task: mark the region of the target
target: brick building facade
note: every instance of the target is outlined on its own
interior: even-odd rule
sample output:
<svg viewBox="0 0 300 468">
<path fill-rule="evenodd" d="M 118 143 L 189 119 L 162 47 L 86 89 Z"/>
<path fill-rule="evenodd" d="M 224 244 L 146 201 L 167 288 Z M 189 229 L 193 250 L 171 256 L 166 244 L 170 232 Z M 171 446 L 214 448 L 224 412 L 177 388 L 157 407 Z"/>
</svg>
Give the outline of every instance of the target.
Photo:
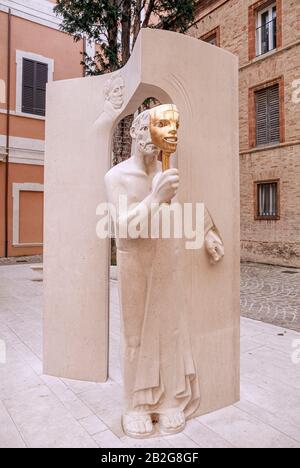
<svg viewBox="0 0 300 468">
<path fill-rule="evenodd" d="M 200 2 L 195 23 L 189 31 L 192 36 L 222 47 L 239 56 L 240 65 L 240 158 L 241 210 L 241 248 L 243 260 L 300 267 L 300 2 L 296 0 L 207 0 Z"/>
<path fill-rule="evenodd" d="M 241 236 L 242 260 L 300 267 L 300 0 L 199 0 L 195 22 L 188 32 L 192 36 L 228 50 L 240 57 L 240 160 L 241 182 Z M 81 42 L 74 44 L 72 38 L 59 31 L 59 22 L 52 10 L 55 0 L 20 0 L 16 2 L 0 0 L 0 9 L 0 228 L 0 257 L 6 253 L 16 256 L 33 254 L 42 252 L 43 179 L 44 137 L 45 117 L 35 112 L 25 112 L 22 94 L 25 90 L 21 75 L 24 61 L 41 62 L 48 67 L 48 79 L 61 79 L 82 76 L 81 59 L 80 53 L 85 45 Z M 119 126 L 115 135 L 113 161 L 118 162 L 130 154 L 131 144 L 129 130 L 132 117 L 128 117 Z M 11 8 L 11 43 L 9 48 L 8 9 Z M 6 168 L 8 168 L 8 201 L 5 201 Z M 9 117 L 8 112 L 8 79 L 11 80 L 9 98 Z M 9 152 L 9 164 L 5 165 L 7 148 Z M 10 75 L 7 67 L 10 62 Z"/>
</svg>

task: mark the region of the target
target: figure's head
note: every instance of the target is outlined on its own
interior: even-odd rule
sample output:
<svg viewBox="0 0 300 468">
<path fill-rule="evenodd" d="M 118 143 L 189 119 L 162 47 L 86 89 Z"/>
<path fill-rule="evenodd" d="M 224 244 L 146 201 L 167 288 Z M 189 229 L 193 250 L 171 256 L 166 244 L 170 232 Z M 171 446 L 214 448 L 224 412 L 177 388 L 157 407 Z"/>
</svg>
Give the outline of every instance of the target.
<svg viewBox="0 0 300 468">
<path fill-rule="evenodd" d="M 146 110 L 137 116 L 133 122 L 130 133 L 133 140 L 135 144 L 135 151 L 140 154 L 144 156 L 149 156 L 158 157 L 160 150 L 157 146 L 153 144 L 150 131 L 150 111 Z"/>
<path fill-rule="evenodd" d="M 114 109 L 117 110 L 122 108 L 124 101 L 124 81 L 122 77 L 117 75 L 118 76 L 116 76 L 112 78 L 106 83 L 104 91 L 105 95 L 105 99 L 110 102 Z"/>
<path fill-rule="evenodd" d="M 172 104 L 168 104 L 155 107 L 150 110 L 150 131 L 153 143 L 163 152 L 172 154 L 176 151 L 178 142 L 179 114 L 178 110 L 176 106 Z"/>
</svg>

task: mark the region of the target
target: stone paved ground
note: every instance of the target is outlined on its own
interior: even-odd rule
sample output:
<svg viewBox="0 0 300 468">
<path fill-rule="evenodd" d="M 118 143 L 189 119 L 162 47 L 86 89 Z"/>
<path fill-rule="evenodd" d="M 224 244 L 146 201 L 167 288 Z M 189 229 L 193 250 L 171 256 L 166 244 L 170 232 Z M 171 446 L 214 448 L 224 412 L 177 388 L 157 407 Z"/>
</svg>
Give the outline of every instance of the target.
<svg viewBox="0 0 300 468">
<path fill-rule="evenodd" d="M 246 317 L 297 331 L 300 331 L 300 269 L 295 269 L 283 267 L 276 267 L 268 265 L 245 263 L 241 265 L 241 314 Z"/>
<path fill-rule="evenodd" d="M 120 327 L 117 288 L 117 281 L 111 281 L 110 380 L 102 384 L 61 379 L 44 375 L 42 367 L 42 291 L 41 272 L 37 269 L 32 270 L 30 265 L 0 266 L 0 448 L 13 447 L 39 447 L 60 448 L 64 447 L 125 448 L 129 447 L 178 448 L 225 448 L 229 447 L 254 448 L 300 448 L 300 355 L 296 348 L 300 348 L 300 333 L 247 319 L 242 317 L 241 344 L 241 401 L 235 405 L 205 416 L 189 421 L 184 432 L 178 435 L 141 441 L 130 439 L 122 432 L 120 421 L 122 394 L 119 356 L 120 338 Z"/>
<path fill-rule="evenodd" d="M 294 330 L 300 332 L 300 269 L 298 269 L 253 263 L 243 263 L 241 266 L 241 314 L 245 317 Z M 39 256 L 7 258 L 0 258 L 0 265 L 29 264 L 38 264 L 42 262 L 42 255 Z"/>
</svg>

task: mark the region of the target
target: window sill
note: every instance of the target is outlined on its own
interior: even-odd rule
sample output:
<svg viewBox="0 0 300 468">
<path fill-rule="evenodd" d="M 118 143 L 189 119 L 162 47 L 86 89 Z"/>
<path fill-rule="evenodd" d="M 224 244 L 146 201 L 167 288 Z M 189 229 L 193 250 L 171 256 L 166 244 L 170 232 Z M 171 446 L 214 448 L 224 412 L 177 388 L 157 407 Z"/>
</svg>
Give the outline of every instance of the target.
<svg viewBox="0 0 300 468">
<path fill-rule="evenodd" d="M 279 49 L 277 48 L 275 48 L 263 54 L 259 55 L 258 55 L 253 59 L 252 59 L 251 63 L 254 63 L 261 60 L 269 57 L 277 53 Z"/>
<path fill-rule="evenodd" d="M 12 113 L 12 115 L 19 117 L 28 118 L 36 120 L 40 120 L 45 121 L 47 117 L 34 114 L 25 113 L 20 111 L 17 111 Z"/>
<path fill-rule="evenodd" d="M 280 216 L 256 216 L 254 217 L 255 221 L 278 221 L 280 220 Z"/>
<path fill-rule="evenodd" d="M 12 247 L 15 248 L 23 248 L 27 247 L 25 248 L 39 247 L 43 247 L 43 243 L 18 243 L 12 244 Z"/>
<path fill-rule="evenodd" d="M 259 144 L 252 148 L 252 149 L 257 151 L 261 150 L 265 150 L 272 149 L 272 148 L 280 146 L 280 141 L 277 142 L 264 144 Z"/>
<path fill-rule="evenodd" d="M 296 140 L 294 141 L 290 141 L 278 144 L 272 145 L 262 146 L 258 147 L 250 148 L 249 149 L 240 151 L 240 156 L 244 155 L 261 152 L 265 152 L 271 150 L 278 149 L 286 147 L 296 146 L 300 145 L 300 140 Z"/>
<path fill-rule="evenodd" d="M 34 120 L 38 120 L 45 121 L 46 119 L 46 117 L 37 115 L 24 113 L 19 111 L 15 111 L 11 110 L 10 113 L 11 116 L 26 118 L 29 118 Z M 7 110 L 5 109 L 0 109 L 0 114 L 3 114 L 7 115 Z"/>
<path fill-rule="evenodd" d="M 239 69 L 241 71 L 253 65 L 271 57 L 275 55 L 288 50 L 294 47 L 296 47 L 300 45 L 300 40 L 297 40 L 285 46 L 279 47 L 267 53 L 249 60 L 248 63 L 246 63 L 240 66 Z"/>
</svg>

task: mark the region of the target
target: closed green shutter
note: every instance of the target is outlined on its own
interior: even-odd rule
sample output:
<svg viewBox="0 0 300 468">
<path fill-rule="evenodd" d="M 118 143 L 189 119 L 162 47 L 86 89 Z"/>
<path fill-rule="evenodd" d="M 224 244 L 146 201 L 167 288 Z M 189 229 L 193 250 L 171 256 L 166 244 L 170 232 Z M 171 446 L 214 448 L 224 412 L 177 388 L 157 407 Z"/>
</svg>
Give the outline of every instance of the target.
<svg viewBox="0 0 300 468">
<path fill-rule="evenodd" d="M 47 64 L 27 59 L 23 59 L 23 74 L 22 97 L 22 112 L 36 115 L 45 116 L 46 98 L 46 86 L 48 79 L 48 66 Z"/>
<path fill-rule="evenodd" d="M 279 86 L 278 84 L 271 87 L 255 92 L 256 104 L 256 146 L 271 144 L 280 143 L 280 113 L 279 90 Z"/>
</svg>

